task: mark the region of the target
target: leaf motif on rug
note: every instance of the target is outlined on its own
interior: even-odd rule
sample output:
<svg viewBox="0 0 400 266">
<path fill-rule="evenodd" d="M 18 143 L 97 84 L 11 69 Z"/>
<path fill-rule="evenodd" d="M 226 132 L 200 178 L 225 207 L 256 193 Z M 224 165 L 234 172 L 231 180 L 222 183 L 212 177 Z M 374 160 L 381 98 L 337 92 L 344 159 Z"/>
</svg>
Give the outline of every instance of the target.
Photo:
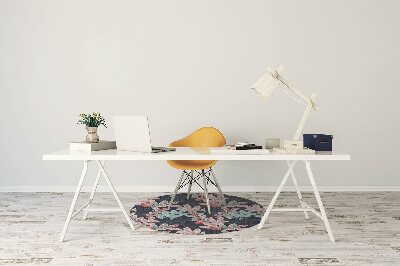
<svg viewBox="0 0 400 266">
<path fill-rule="evenodd" d="M 265 210 L 260 204 L 245 198 L 235 196 L 225 195 L 226 205 L 221 205 L 218 194 L 210 193 L 209 196 L 211 210 L 211 214 L 208 214 L 204 194 L 200 193 L 194 193 L 188 200 L 186 193 L 177 194 L 171 208 L 168 207 L 171 196 L 165 195 L 155 198 L 144 200 L 139 204 L 134 206 L 130 211 L 131 217 L 134 221 L 139 222 L 148 227 L 154 230 L 172 233 L 193 235 L 194 234 L 217 234 L 241 230 L 247 228 L 253 227 L 259 223 Z"/>
</svg>

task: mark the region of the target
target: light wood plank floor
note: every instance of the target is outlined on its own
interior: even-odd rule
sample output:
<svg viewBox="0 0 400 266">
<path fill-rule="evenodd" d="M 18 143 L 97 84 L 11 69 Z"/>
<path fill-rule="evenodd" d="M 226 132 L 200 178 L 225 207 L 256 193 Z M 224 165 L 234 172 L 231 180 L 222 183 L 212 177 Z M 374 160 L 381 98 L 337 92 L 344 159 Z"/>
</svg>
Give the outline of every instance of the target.
<svg viewBox="0 0 400 266">
<path fill-rule="evenodd" d="M 260 231 L 253 228 L 234 233 L 214 235 L 194 236 L 158 233 L 142 227 L 131 233 L 121 214 L 89 214 L 88 220 L 83 220 L 81 215 L 72 221 L 66 236 L 66 242 L 60 244 L 58 240 L 72 197 L 72 193 L 0 193 L 0 264 L 94 265 L 167 265 L 171 264 L 192 265 L 380 265 L 400 265 L 400 192 L 394 192 L 348 192 L 344 193 L 321 193 L 337 243 L 330 243 L 321 220 L 310 213 L 310 220 L 306 221 L 302 213 L 272 213 L 268 224 Z M 128 210 L 142 199 L 161 194 L 157 193 L 120 193 L 121 199 Z M 234 193 L 240 196 L 249 198 L 266 206 L 271 199 L 273 193 Z M 295 193 L 287 192 L 282 194 L 277 204 L 283 206 L 297 206 L 297 199 Z M 95 205 L 115 206 L 115 202 L 110 194 L 96 194 Z M 316 206 L 311 193 L 304 193 L 304 197 L 311 205 Z M 85 192 L 78 203 L 83 203 L 89 195 Z"/>
</svg>

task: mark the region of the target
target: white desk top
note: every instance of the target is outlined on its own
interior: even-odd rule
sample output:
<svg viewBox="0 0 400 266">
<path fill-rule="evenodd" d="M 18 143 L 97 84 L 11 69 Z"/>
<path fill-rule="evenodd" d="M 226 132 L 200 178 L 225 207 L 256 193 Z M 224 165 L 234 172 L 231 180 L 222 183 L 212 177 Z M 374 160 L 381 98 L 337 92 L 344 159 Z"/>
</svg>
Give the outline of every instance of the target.
<svg viewBox="0 0 400 266">
<path fill-rule="evenodd" d="M 177 150 L 173 152 L 155 153 L 147 153 L 123 151 L 115 149 L 89 152 L 85 151 L 71 151 L 67 149 L 43 155 L 43 160 L 115 160 L 152 160 L 156 161 L 175 160 L 246 160 L 250 161 L 287 160 L 322 160 L 326 161 L 335 160 L 350 160 L 350 155 L 336 152 L 317 152 L 314 154 L 284 154 L 271 152 L 268 154 L 237 154 L 233 151 L 228 153 L 214 153 L 212 152 L 219 148 L 177 148 Z"/>
</svg>

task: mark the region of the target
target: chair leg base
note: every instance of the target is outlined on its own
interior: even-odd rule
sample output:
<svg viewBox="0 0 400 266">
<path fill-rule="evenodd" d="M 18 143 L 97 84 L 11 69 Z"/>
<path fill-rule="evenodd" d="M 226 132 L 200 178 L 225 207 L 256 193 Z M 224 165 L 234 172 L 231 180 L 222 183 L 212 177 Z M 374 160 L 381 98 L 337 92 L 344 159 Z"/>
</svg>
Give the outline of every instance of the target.
<svg viewBox="0 0 400 266">
<path fill-rule="evenodd" d="M 188 185 L 187 199 L 189 199 L 193 183 L 196 183 L 203 191 L 204 189 L 205 198 L 207 205 L 208 213 L 211 213 L 211 209 L 209 204 L 208 191 L 207 185 L 210 183 L 217 187 L 219 193 L 219 197 L 222 205 L 226 205 L 226 201 L 221 188 L 215 174 L 211 168 L 207 169 L 199 170 L 193 170 L 189 171 L 185 170 L 183 171 L 174 191 L 169 204 L 169 208 L 171 207 L 178 191 L 182 188 Z M 201 177 L 202 181 L 202 184 L 199 183 Z"/>
<path fill-rule="evenodd" d="M 187 200 L 189 200 L 192 186 L 193 173 L 194 171 L 192 170 L 190 174 L 190 178 L 188 186 Z"/>
</svg>

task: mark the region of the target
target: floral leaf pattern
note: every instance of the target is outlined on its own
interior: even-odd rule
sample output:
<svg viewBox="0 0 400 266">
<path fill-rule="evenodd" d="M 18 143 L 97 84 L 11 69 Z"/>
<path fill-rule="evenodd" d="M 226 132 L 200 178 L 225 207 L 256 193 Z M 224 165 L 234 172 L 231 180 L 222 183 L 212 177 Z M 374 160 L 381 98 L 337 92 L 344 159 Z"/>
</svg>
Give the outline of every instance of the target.
<svg viewBox="0 0 400 266">
<path fill-rule="evenodd" d="M 265 209 L 259 204 L 250 200 L 236 196 L 224 195 L 227 204 L 221 206 L 218 194 L 210 193 L 209 198 L 211 210 L 211 214 L 208 214 L 204 194 L 200 193 L 194 193 L 188 200 L 186 192 L 181 194 L 177 194 L 171 208 L 168 208 L 171 195 L 165 195 L 155 198 L 142 201 L 140 204 L 136 205 L 130 210 L 131 218 L 135 221 L 139 222 L 151 229 L 171 233 L 194 235 L 205 234 L 216 234 L 237 231 L 257 225 L 260 221 Z"/>
</svg>

